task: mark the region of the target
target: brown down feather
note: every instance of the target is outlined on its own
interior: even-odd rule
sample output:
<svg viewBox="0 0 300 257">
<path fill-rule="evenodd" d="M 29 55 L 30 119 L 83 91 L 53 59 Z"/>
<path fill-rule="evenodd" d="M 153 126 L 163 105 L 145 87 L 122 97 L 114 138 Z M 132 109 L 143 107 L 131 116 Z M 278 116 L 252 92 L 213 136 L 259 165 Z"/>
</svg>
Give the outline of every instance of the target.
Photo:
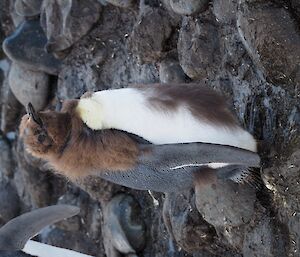
<svg viewBox="0 0 300 257">
<path fill-rule="evenodd" d="M 82 177 L 90 175 L 96 172 L 108 170 L 125 171 L 134 166 L 136 162 L 139 151 L 137 144 L 125 133 L 115 130 L 110 130 L 94 131 L 88 128 L 77 115 L 76 108 L 79 100 L 68 100 L 64 102 L 61 112 L 51 111 L 46 111 L 38 113 L 44 124 L 43 129 L 27 115 L 23 116 L 20 126 L 20 136 L 23 138 L 26 149 L 34 156 L 48 161 L 51 166 L 58 172 L 73 180 Z"/>
</svg>

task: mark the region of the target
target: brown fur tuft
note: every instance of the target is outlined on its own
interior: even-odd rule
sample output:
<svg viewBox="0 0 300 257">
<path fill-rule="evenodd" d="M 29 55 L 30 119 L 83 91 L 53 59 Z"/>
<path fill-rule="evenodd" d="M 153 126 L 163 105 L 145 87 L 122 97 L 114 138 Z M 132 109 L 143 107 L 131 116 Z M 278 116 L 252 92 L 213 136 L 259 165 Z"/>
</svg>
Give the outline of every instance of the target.
<svg viewBox="0 0 300 257">
<path fill-rule="evenodd" d="M 203 85 L 193 84 L 177 84 L 173 85 L 165 84 L 153 84 L 151 87 L 142 85 L 137 85 L 133 87 L 143 91 L 148 94 L 149 107 L 169 112 L 176 111 L 179 106 L 183 104 L 187 107 L 196 118 L 203 119 L 210 122 L 228 126 L 237 126 L 237 121 L 229 110 L 224 97 L 220 95 L 208 87 Z"/>
<path fill-rule="evenodd" d="M 23 116 L 20 126 L 20 134 L 24 141 L 27 150 L 34 156 L 47 160 L 55 170 L 72 179 L 85 176 L 90 175 L 96 172 L 108 170 L 125 171 L 134 165 L 139 151 L 136 143 L 122 131 L 111 130 L 93 131 L 86 126 L 78 116 L 76 112 L 76 107 L 79 100 L 69 100 L 64 102 L 63 107 L 61 112 L 49 111 L 38 113 L 44 124 L 43 128 L 39 127 L 28 115 Z"/>
<path fill-rule="evenodd" d="M 217 180 L 216 169 L 214 169 L 207 167 L 202 167 L 198 169 L 200 170 L 195 171 L 194 174 L 194 184 L 197 185 L 202 186 L 215 184 Z"/>
</svg>

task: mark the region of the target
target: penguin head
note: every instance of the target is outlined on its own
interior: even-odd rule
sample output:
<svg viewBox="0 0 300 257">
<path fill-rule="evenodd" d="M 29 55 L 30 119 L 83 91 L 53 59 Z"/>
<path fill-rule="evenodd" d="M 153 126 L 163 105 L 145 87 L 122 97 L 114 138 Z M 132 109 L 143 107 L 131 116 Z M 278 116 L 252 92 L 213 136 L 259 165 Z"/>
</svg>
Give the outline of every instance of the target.
<svg viewBox="0 0 300 257">
<path fill-rule="evenodd" d="M 45 157 L 45 155 L 53 154 L 57 154 L 64 145 L 69 134 L 71 130 L 71 115 L 67 112 L 46 111 L 40 112 L 36 112 L 33 107 L 31 103 L 29 103 L 27 109 L 27 114 L 23 116 L 20 126 L 20 135 L 23 139 L 27 150 L 33 155 L 40 158 Z"/>
</svg>

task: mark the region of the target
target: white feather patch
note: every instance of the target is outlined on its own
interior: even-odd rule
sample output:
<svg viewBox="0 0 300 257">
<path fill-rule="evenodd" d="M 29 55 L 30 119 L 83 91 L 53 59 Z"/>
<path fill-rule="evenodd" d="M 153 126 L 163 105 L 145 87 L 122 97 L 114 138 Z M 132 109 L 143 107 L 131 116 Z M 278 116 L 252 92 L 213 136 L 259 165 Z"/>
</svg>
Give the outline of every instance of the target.
<svg viewBox="0 0 300 257">
<path fill-rule="evenodd" d="M 174 170 L 183 168 L 188 167 L 201 167 L 206 166 L 213 169 L 221 168 L 230 165 L 227 163 L 206 163 L 202 164 L 193 163 L 189 164 L 185 164 L 177 166 L 171 168 L 169 169 Z"/>
<path fill-rule="evenodd" d="M 151 108 L 147 100 L 147 96 L 137 89 L 131 88 L 125 88 L 121 89 L 100 91 L 93 94 L 91 98 L 83 99 L 80 100 L 80 105 L 83 110 L 89 109 L 92 105 L 93 111 L 87 112 L 85 110 L 83 120 L 91 129 L 114 128 L 135 134 L 157 145 L 164 144 L 169 144 L 199 142 L 234 146 L 256 152 L 256 142 L 252 136 L 246 131 L 238 126 L 234 127 L 229 127 L 213 124 L 195 117 L 191 113 L 186 106 L 182 105 L 174 111 L 163 111 L 156 108 Z M 99 104 L 95 106 L 95 101 Z"/>
</svg>

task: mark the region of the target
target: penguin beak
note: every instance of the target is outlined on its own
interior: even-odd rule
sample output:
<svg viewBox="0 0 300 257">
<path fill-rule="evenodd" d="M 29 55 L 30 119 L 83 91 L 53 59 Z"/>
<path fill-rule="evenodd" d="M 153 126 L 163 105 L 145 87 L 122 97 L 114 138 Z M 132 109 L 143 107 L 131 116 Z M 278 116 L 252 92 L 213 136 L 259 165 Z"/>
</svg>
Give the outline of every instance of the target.
<svg viewBox="0 0 300 257">
<path fill-rule="evenodd" d="M 36 112 L 32 104 L 29 102 L 27 106 L 27 112 L 28 114 L 33 120 L 35 122 L 41 127 L 43 127 L 43 123 L 41 119 Z"/>
</svg>

